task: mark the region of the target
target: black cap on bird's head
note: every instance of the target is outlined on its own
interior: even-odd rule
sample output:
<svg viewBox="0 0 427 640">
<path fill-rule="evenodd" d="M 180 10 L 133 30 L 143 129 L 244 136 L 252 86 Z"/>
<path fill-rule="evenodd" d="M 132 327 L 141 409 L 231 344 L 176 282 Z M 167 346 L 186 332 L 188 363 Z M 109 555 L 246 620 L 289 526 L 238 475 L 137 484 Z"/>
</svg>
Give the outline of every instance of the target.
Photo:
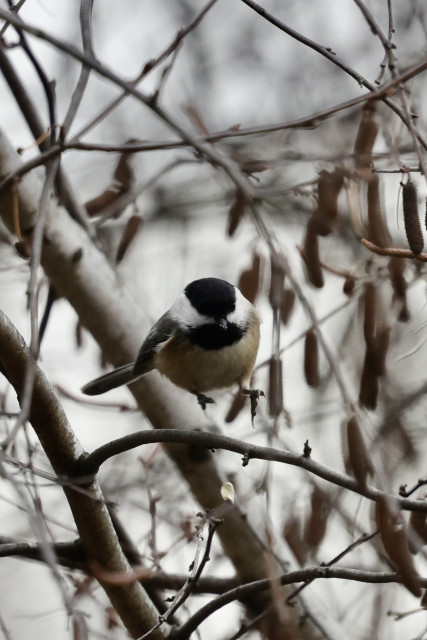
<svg viewBox="0 0 427 640">
<path fill-rule="evenodd" d="M 194 308 L 202 315 L 217 318 L 224 318 L 235 310 L 236 306 L 236 294 L 234 286 L 224 280 L 211 277 L 196 280 L 187 285 L 184 291 L 186 296 Z"/>
</svg>

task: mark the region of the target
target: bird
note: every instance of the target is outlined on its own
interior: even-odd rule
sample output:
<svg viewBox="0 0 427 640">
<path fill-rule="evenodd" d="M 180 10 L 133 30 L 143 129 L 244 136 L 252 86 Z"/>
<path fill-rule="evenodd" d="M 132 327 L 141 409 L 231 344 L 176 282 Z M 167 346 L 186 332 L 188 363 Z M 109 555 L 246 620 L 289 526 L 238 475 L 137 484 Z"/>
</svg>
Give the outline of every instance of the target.
<svg viewBox="0 0 427 640">
<path fill-rule="evenodd" d="M 99 395 L 117 387 L 131 383 L 152 370 L 157 370 L 176 385 L 195 395 L 203 410 L 215 400 L 205 394 L 211 391 L 238 385 L 243 393 L 250 396 L 252 414 L 254 418 L 259 396 L 264 395 L 262 391 L 250 388 L 250 382 L 258 351 L 260 336 L 260 318 L 254 305 L 246 299 L 238 288 L 226 281 L 215 277 L 207 277 L 192 281 L 185 287 L 169 310 L 152 326 L 139 351 L 135 361 L 115 369 L 87 383 L 82 389 L 83 393 L 90 396 Z"/>
</svg>

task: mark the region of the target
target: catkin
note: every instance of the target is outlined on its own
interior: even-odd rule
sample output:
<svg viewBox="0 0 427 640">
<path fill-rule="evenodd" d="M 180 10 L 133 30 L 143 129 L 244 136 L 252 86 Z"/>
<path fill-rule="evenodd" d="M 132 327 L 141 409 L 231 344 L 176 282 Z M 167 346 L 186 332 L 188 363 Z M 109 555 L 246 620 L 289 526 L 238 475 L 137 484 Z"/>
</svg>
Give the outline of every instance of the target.
<svg viewBox="0 0 427 640">
<path fill-rule="evenodd" d="M 369 239 L 375 244 L 380 247 L 387 247 L 389 240 L 389 233 L 384 221 L 384 217 L 382 211 L 379 183 L 379 178 L 377 174 L 375 174 L 369 179 L 367 190 L 367 206 L 369 233 Z"/>
<path fill-rule="evenodd" d="M 361 119 L 354 146 L 355 164 L 357 168 L 368 168 L 372 161 L 372 151 L 378 131 L 378 125 L 375 119 L 375 105 L 372 103 L 367 103 L 362 110 Z"/>
<path fill-rule="evenodd" d="M 402 195 L 404 222 L 406 234 L 411 251 L 415 254 L 422 253 L 424 242 L 418 211 L 417 192 L 416 187 L 410 178 L 406 183 L 402 185 Z"/>
<path fill-rule="evenodd" d="M 405 261 L 400 258 L 394 257 L 389 259 L 388 267 L 390 278 L 390 282 L 394 293 L 397 298 L 404 300 L 406 300 L 407 283 L 404 276 L 404 272 L 406 265 Z"/>
<path fill-rule="evenodd" d="M 283 301 L 281 306 L 280 311 L 281 322 L 285 325 L 287 324 L 294 308 L 296 296 L 294 290 L 289 288 L 285 288 L 283 294 Z"/>
<path fill-rule="evenodd" d="M 282 265 L 277 262 L 273 257 L 271 261 L 270 290 L 269 291 L 269 301 L 272 308 L 276 310 L 280 308 L 282 304 L 283 300 L 285 273 Z"/>
<path fill-rule="evenodd" d="M 280 358 L 281 357 L 273 356 L 270 361 L 269 370 L 269 392 L 268 396 L 269 400 L 269 412 L 271 417 L 278 417 L 281 413 L 283 409 L 283 390 L 282 367 L 282 362 Z"/>
<path fill-rule="evenodd" d="M 373 474 L 374 470 L 372 462 L 357 420 L 353 415 L 347 422 L 347 440 L 348 446 L 349 464 L 355 478 L 361 487 L 365 487 L 367 476 Z"/>
<path fill-rule="evenodd" d="M 246 199 L 244 193 L 239 189 L 237 189 L 234 200 L 229 210 L 227 232 L 230 237 L 233 236 L 245 213 L 246 203 Z"/>
<path fill-rule="evenodd" d="M 412 557 L 409 552 L 408 547 L 405 523 L 398 506 L 394 500 L 390 499 L 386 496 L 380 496 L 376 503 L 376 515 L 377 525 L 385 551 L 400 575 L 403 583 L 414 596 L 419 598 L 422 592 L 419 579 L 420 577 L 414 565 Z"/>
<path fill-rule="evenodd" d="M 318 288 L 322 288 L 324 284 L 324 280 L 322 268 L 320 262 L 318 237 L 309 220 L 307 227 L 304 244 L 304 252 L 303 256 L 306 267 L 307 275 L 308 279 L 312 285 Z"/>
<path fill-rule="evenodd" d="M 360 384 L 359 395 L 359 405 L 371 410 L 375 410 L 377 405 L 379 389 L 379 383 L 378 376 L 371 366 L 373 355 L 373 347 L 368 346 L 366 351 Z"/>
<path fill-rule="evenodd" d="M 240 276 L 238 284 L 238 288 L 249 301 L 253 303 L 255 300 L 259 290 L 261 267 L 261 259 L 260 254 L 254 253 L 251 267 L 243 271 Z"/>
<path fill-rule="evenodd" d="M 330 512 L 330 500 L 328 494 L 322 489 L 316 485 L 314 485 L 310 501 L 311 510 L 310 515 L 306 522 L 304 530 L 303 539 L 306 544 L 311 550 L 312 554 L 319 546 L 325 536 L 328 519 Z"/>
<path fill-rule="evenodd" d="M 409 518 L 409 528 L 412 535 L 408 536 L 409 549 L 411 553 L 417 553 L 423 545 L 427 543 L 427 514 L 422 512 L 411 512 Z"/>
<path fill-rule="evenodd" d="M 116 257 L 116 262 L 119 263 L 123 259 L 129 248 L 139 233 L 143 225 L 143 221 L 141 217 L 134 215 L 129 218 L 126 225 L 124 230 L 117 250 Z"/>
<path fill-rule="evenodd" d="M 321 171 L 318 180 L 318 206 L 312 214 L 312 223 L 317 235 L 325 236 L 331 233 L 336 223 L 338 212 L 338 201 L 339 193 L 343 185 L 344 176 L 342 169 L 336 168 L 333 172 Z"/>
<path fill-rule="evenodd" d="M 245 404 L 246 399 L 243 393 L 239 389 L 235 394 L 232 402 L 225 418 L 225 423 L 229 423 L 233 422 L 242 410 Z"/>
<path fill-rule="evenodd" d="M 319 384 L 318 350 L 318 343 L 316 334 L 314 330 L 310 330 L 306 333 L 304 345 L 304 372 L 306 381 L 309 386 L 313 388 L 317 388 Z"/>
</svg>

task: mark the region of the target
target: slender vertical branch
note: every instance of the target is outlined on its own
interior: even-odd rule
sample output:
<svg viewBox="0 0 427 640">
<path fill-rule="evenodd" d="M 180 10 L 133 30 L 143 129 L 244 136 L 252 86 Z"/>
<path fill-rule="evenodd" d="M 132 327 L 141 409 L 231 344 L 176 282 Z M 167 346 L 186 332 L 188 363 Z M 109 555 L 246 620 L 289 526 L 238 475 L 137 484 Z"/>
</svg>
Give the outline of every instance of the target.
<svg viewBox="0 0 427 640">
<path fill-rule="evenodd" d="M 62 126 L 61 137 L 65 138 L 70 128 L 82 99 L 90 76 L 91 70 L 87 65 L 82 64 L 80 75 L 75 89 L 71 99 L 69 107 Z M 93 0 L 81 0 L 80 15 L 80 20 L 83 49 L 86 55 L 94 56 L 92 32 L 92 20 Z"/>
</svg>

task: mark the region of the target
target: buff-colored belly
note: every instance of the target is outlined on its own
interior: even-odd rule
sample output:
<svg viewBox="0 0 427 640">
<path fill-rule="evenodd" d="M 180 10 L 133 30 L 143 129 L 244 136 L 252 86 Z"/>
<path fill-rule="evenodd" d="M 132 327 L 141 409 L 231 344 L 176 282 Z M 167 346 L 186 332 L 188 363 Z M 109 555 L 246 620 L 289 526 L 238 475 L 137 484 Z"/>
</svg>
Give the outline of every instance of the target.
<svg viewBox="0 0 427 640">
<path fill-rule="evenodd" d="M 255 322 L 250 325 L 243 339 L 238 343 L 219 350 L 206 350 L 190 344 L 189 340 L 181 334 L 173 337 L 164 345 L 156 355 L 154 359 L 155 368 L 168 377 L 175 385 L 184 388 L 193 393 L 202 393 L 216 389 L 228 387 L 234 384 L 249 385 L 250 379 L 256 358 L 259 340 L 259 323 Z"/>
</svg>

